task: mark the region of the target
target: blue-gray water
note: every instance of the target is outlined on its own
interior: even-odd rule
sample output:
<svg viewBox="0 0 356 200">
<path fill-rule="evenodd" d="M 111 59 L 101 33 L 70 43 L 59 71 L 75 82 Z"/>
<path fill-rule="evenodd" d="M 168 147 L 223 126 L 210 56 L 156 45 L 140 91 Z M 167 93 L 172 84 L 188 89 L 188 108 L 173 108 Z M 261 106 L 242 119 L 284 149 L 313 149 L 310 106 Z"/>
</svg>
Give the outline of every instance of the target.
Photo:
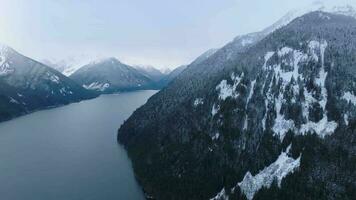
<svg viewBox="0 0 356 200">
<path fill-rule="evenodd" d="M 13 200 L 22 199 L 31 200 L 119 200 L 144 199 L 140 188 L 135 180 L 130 161 L 127 156 L 126 151 L 118 144 L 116 139 L 117 129 L 131 114 L 134 110 L 147 101 L 146 100 L 157 91 L 140 91 L 113 95 L 104 95 L 92 100 L 84 101 L 61 107 L 37 112 L 0 124 L 0 199 Z"/>
</svg>

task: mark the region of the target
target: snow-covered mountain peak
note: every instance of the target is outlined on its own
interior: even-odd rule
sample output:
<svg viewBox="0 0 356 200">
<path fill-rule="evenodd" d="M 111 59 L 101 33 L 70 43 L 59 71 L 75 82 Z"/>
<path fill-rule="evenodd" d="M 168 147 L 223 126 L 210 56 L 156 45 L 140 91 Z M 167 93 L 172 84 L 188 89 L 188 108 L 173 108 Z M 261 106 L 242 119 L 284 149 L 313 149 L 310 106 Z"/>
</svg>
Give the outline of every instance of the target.
<svg viewBox="0 0 356 200">
<path fill-rule="evenodd" d="M 316 1 L 318 2 L 314 2 L 311 6 L 299 9 L 300 10 L 296 12 L 302 15 L 308 13 L 308 12 L 319 11 L 327 12 L 336 14 L 340 14 L 353 17 L 356 17 L 356 12 L 354 8 L 349 2 L 343 1 Z"/>
<path fill-rule="evenodd" d="M 350 5 L 344 5 L 342 6 L 337 6 L 333 7 L 331 11 L 336 14 L 341 14 L 349 16 L 356 18 L 356 11 L 354 7 Z"/>
<path fill-rule="evenodd" d="M 348 16 L 355 17 L 356 19 L 356 11 L 352 5 L 345 1 L 334 1 L 328 0 L 326 1 L 317 1 L 308 6 L 295 9 L 290 11 L 274 24 L 268 27 L 262 31 L 263 33 L 268 34 L 288 24 L 295 19 L 304 15 L 311 12 L 320 11 L 332 13 L 336 14 L 340 14 Z"/>
<path fill-rule="evenodd" d="M 252 45 L 276 30 L 281 28 L 289 24 L 295 19 L 311 12 L 320 11 L 335 14 L 340 14 L 356 18 L 356 11 L 353 6 L 349 2 L 341 0 L 336 1 L 334 0 L 328 0 L 324 1 L 317 1 L 307 6 L 294 9 L 290 11 L 272 25 L 258 32 L 253 32 L 248 34 L 236 36 L 233 41 L 225 49 L 226 53 L 227 51 L 226 58 L 229 60 L 235 56 L 239 49 L 247 47 Z M 327 19 L 329 17 L 321 14 L 319 16 Z"/>
<path fill-rule="evenodd" d="M 113 57 L 104 57 L 106 58 L 102 58 L 94 60 L 89 63 L 90 65 L 94 65 L 102 63 L 109 63 L 111 62 L 112 64 L 117 63 L 121 64 L 121 63 L 117 58 Z"/>
<path fill-rule="evenodd" d="M 11 74 L 14 70 L 10 65 L 8 57 L 14 50 L 13 50 L 9 47 L 7 45 L 3 44 L 0 43 L 0 77 L 3 76 L 5 76 Z"/>
<path fill-rule="evenodd" d="M 147 76 L 131 66 L 128 65 L 121 62 L 115 57 L 106 57 L 108 58 L 99 59 L 92 62 L 82 67 L 70 76 L 71 78 L 84 87 L 90 90 L 94 90 L 103 93 L 111 93 L 121 91 L 141 89 L 149 88 L 153 88 L 154 85 L 152 80 Z"/>
</svg>

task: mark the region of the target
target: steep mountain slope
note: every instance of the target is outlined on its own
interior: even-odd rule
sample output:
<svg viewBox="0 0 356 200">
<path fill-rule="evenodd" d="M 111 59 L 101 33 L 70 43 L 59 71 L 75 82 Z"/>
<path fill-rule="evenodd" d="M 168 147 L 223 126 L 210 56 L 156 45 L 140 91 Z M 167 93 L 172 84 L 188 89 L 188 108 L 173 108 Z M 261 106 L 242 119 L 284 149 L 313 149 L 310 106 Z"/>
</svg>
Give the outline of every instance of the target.
<svg viewBox="0 0 356 200">
<path fill-rule="evenodd" d="M 187 68 L 187 65 L 181 65 L 166 75 L 159 81 L 159 85 L 160 85 L 163 87 L 167 86 L 170 82 L 171 82 Z M 205 52 L 194 60 L 190 65 L 198 65 L 206 60 L 216 53 L 218 49 L 211 49 Z"/>
<path fill-rule="evenodd" d="M 141 89 L 156 89 L 157 87 L 154 81 L 139 72 L 139 71 L 132 67 L 124 64 L 119 61 L 115 58 L 109 58 L 94 62 L 89 64 L 82 67 L 73 74 L 70 77 L 85 88 L 103 93 L 109 93 L 121 91 L 125 91 Z"/>
<path fill-rule="evenodd" d="M 127 149 L 137 177 L 147 193 L 158 199 L 344 199 L 356 199 L 356 136 L 355 132 L 356 102 L 356 36 L 356 20 L 350 17 L 321 12 L 314 12 L 295 19 L 289 24 L 265 36 L 261 32 L 238 38 L 215 53 L 208 59 L 197 65 L 191 64 L 169 86 L 150 98 L 146 104 L 137 110 L 133 114 L 119 129 L 118 139 Z M 252 42 L 245 42 L 250 36 Z"/>
<path fill-rule="evenodd" d="M 66 104 L 90 98 L 97 96 L 91 92 L 86 90 L 68 78 L 64 76 L 59 72 L 20 54 L 8 46 L 0 45 L 0 121 L 7 120 L 20 115 L 36 110 L 48 107 Z"/>
<path fill-rule="evenodd" d="M 210 49 L 208 50 L 194 60 L 191 64 L 195 64 L 196 65 L 201 63 L 209 58 L 216 53 L 219 49 Z"/>
</svg>

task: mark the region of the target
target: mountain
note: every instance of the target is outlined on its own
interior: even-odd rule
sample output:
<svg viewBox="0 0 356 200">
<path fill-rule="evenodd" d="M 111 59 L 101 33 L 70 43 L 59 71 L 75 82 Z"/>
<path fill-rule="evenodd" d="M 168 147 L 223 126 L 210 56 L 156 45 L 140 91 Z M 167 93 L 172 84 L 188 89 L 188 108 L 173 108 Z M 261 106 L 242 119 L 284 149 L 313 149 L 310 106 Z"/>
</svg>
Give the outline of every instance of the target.
<svg viewBox="0 0 356 200">
<path fill-rule="evenodd" d="M 182 65 L 178 67 L 173 70 L 167 74 L 162 78 L 158 81 L 158 85 L 159 85 L 163 88 L 165 87 L 177 77 L 180 73 L 184 71 L 187 66 L 188 65 Z"/>
<path fill-rule="evenodd" d="M 163 68 L 161 72 L 166 75 L 172 72 L 172 70 L 168 68 L 164 69 Z"/>
<path fill-rule="evenodd" d="M 201 63 L 216 53 L 219 49 L 210 49 L 208 50 L 194 60 L 191 64 L 197 64 Z"/>
<path fill-rule="evenodd" d="M 63 61 L 64 60 L 57 62 L 56 62 L 46 59 L 44 59 L 40 61 L 42 63 L 60 72 L 65 75 L 63 72 L 65 71 L 65 69 L 69 68 L 69 64 L 68 66 L 67 62 Z"/>
<path fill-rule="evenodd" d="M 151 66 L 137 65 L 133 67 L 136 69 L 142 74 L 146 76 L 152 80 L 154 81 L 158 81 L 165 77 L 165 74 L 163 73 L 159 70 Z"/>
<path fill-rule="evenodd" d="M 157 87 L 155 82 L 148 77 L 141 73 L 136 69 L 128 65 L 122 63 L 115 58 L 108 58 L 96 61 L 82 67 L 70 76 L 71 80 L 72 79 L 87 89 L 97 91 L 101 93 L 110 93 L 122 91 L 126 91 L 144 89 L 156 89 Z"/>
<path fill-rule="evenodd" d="M 160 85 L 163 87 L 167 86 L 170 82 L 171 82 L 187 68 L 187 65 L 182 65 L 176 68 L 172 71 L 167 74 L 159 81 L 159 85 Z M 217 49 L 212 49 L 208 50 L 195 59 L 190 65 L 196 65 L 200 64 L 207 59 L 213 55 L 219 50 Z"/>
<path fill-rule="evenodd" d="M 64 76 L 59 72 L 43 64 L 26 57 L 20 54 L 11 48 L 5 45 L 0 45 L 0 121 L 6 120 L 37 110 L 49 107 L 57 106 L 79 101 L 97 96 L 91 92 L 86 90 L 68 78 Z"/>
<path fill-rule="evenodd" d="M 58 60 L 51 60 L 45 59 L 41 61 L 41 62 L 50 67 L 60 72 L 64 75 L 68 77 L 76 71 L 81 67 L 86 64 L 88 59 L 89 59 L 88 56 L 81 55 L 83 56 L 75 57 L 70 57 L 66 59 Z"/>
<path fill-rule="evenodd" d="M 118 141 L 125 146 L 132 161 L 136 176 L 148 195 L 158 199 L 326 199 L 356 199 L 356 189 L 356 69 L 356 21 L 353 17 L 317 11 L 306 14 L 278 27 L 239 37 L 219 50 L 199 64 L 190 64 L 170 85 L 151 97 L 145 105 L 136 110 L 133 114 L 118 130 Z"/>
<path fill-rule="evenodd" d="M 87 89 L 97 91 L 103 93 L 110 93 L 120 91 L 147 89 L 160 89 L 165 87 L 179 75 L 186 67 L 186 64 L 178 67 L 172 71 L 164 73 L 157 69 L 151 66 L 141 66 L 143 65 L 130 66 L 122 63 L 115 58 L 108 58 L 106 59 L 102 59 L 79 68 L 72 74 L 69 76 L 74 80 Z M 211 49 L 199 56 L 193 63 L 198 64 L 207 59 L 217 51 L 216 49 Z"/>
<path fill-rule="evenodd" d="M 336 14 L 340 14 L 353 17 L 356 18 L 356 10 L 350 5 L 346 3 L 344 3 L 340 1 L 329 0 L 325 0 L 323 1 L 317 1 L 312 4 L 308 6 L 296 9 L 289 12 L 279 20 L 271 26 L 266 28 L 262 32 L 266 35 L 288 24 L 293 20 L 301 16 L 311 12 L 318 11 L 327 12 Z"/>
</svg>

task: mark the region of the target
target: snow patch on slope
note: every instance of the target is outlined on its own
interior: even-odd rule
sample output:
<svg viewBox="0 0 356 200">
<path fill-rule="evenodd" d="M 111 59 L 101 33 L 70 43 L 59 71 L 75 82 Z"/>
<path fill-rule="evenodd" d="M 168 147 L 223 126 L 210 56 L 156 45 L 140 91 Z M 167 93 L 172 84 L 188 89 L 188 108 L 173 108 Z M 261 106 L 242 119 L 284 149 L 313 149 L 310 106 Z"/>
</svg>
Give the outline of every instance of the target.
<svg viewBox="0 0 356 200">
<path fill-rule="evenodd" d="M 233 85 L 228 84 L 227 81 L 228 80 L 222 80 L 219 85 L 216 86 L 216 90 L 220 91 L 219 94 L 219 99 L 222 100 L 226 100 L 228 97 L 237 98 L 239 94 L 236 91 L 237 86 L 239 85 L 241 81 L 244 76 L 244 73 L 243 73 L 239 76 L 235 76 L 234 72 L 231 76 L 231 80 L 233 81 Z"/>
<path fill-rule="evenodd" d="M 328 100 L 327 94 L 327 90 L 325 86 L 325 83 L 327 75 L 324 64 L 325 64 L 324 58 L 325 56 L 325 50 L 327 46 L 327 41 L 320 42 L 316 41 L 310 41 L 309 46 L 315 56 L 318 50 L 320 52 L 321 62 L 321 68 L 319 72 L 319 77 L 315 78 L 315 82 L 321 89 L 321 100 L 316 100 L 308 91 L 304 90 L 306 98 L 307 99 L 304 104 L 305 109 L 303 111 L 307 110 L 311 107 L 311 103 L 315 102 L 319 103 L 319 104 L 323 111 L 323 118 L 318 122 L 313 122 L 308 119 L 308 114 L 304 114 L 308 120 L 307 123 L 302 125 L 300 129 L 300 134 L 305 134 L 309 132 L 314 132 L 322 138 L 333 133 L 338 125 L 335 121 L 328 121 L 327 113 L 326 108 L 327 98 Z"/>
<path fill-rule="evenodd" d="M 248 198 L 246 199 L 252 200 L 256 192 L 260 190 L 263 186 L 269 188 L 272 184 L 274 180 L 277 180 L 278 186 L 281 187 L 281 183 L 283 178 L 284 178 L 289 174 L 294 172 L 300 165 L 300 161 L 301 155 L 298 159 L 294 159 L 288 155 L 290 149 L 290 145 L 286 151 L 281 153 L 276 161 L 268 166 L 264 168 L 264 169 L 254 176 L 249 172 L 247 172 L 242 181 L 237 184 L 241 189 L 242 193 Z"/>
<path fill-rule="evenodd" d="M 265 61 L 263 67 L 264 71 L 265 69 L 266 71 L 267 63 L 270 59 L 275 53 L 276 52 L 267 52 L 265 55 L 264 59 Z"/>
<path fill-rule="evenodd" d="M 217 106 L 214 104 L 212 108 L 211 115 L 214 116 L 217 114 L 220 108 L 219 105 Z"/>
<path fill-rule="evenodd" d="M 292 120 L 286 120 L 284 116 L 284 115 L 281 114 L 282 101 L 283 103 L 284 101 L 282 94 L 279 94 L 278 99 L 276 99 L 275 105 L 276 109 L 277 117 L 276 117 L 274 125 L 272 129 L 276 135 L 277 134 L 279 137 L 282 142 L 286 134 L 289 130 L 293 130 L 295 127 L 294 121 Z"/>
<path fill-rule="evenodd" d="M 46 73 L 46 74 L 49 80 L 57 84 L 61 83 L 60 82 L 60 78 L 56 75 L 49 72 Z"/>
<path fill-rule="evenodd" d="M 254 196 L 262 187 L 270 188 L 274 180 L 276 180 L 279 188 L 281 186 L 282 180 L 288 175 L 295 172 L 300 166 L 301 154 L 296 160 L 288 155 L 292 145 L 289 145 L 286 150 L 286 151 L 281 153 L 275 162 L 271 163 L 270 165 L 266 167 L 254 176 L 248 171 L 245 175 L 242 181 L 237 184 L 236 186 L 231 189 L 232 194 L 238 186 L 241 190 L 248 200 L 252 200 Z M 228 200 L 229 196 L 226 192 L 225 187 L 215 196 L 209 200 Z"/>
<path fill-rule="evenodd" d="M 314 132 L 322 138 L 333 133 L 339 124 L 333 121 L 328 121 L 326 108 L 327 98 L 327 91 L 325 84 L 327 73 L 325 70 L 324 62 L 325 50 L 327 46 L 327 42 L 310 41 L 308 44 L 309 49 L 307 54 L 297 50 L 287 47 L 281 48 L 277 53 L 282 60 L 281 62 L 292 69 L 284 69 L 281 64 L 276 64 L 272 66 L 264 66 L 264 69 L 272 71 L 274 77 L 279 81 L 281 81 L 281 87 L 278 95 L 275 99 L 271 91 L 271 82 L 266 95 L 265 102 L 266 111 L 262 123 L 263 130 L 265 130 L 268 107 L 269 103 L 274 103 L 275 110 L 277 115 L 272 129 L 275 134 L 279 137 L 282 142 L 286 133 L 290 130 L 303 135 L 309 132 Z M 283 96 L 287 86 L 291 84 L 293 92 L 292 102 L 296 102 L 296 95 L 299 95 L 299 86 L 296 80 L 304 80 L 303 75 L 299 73 L 299 67 L 300 63 L 308 61 L 310 59 L 316 62 L 321 62 L 321 67 L 317 76 L 314 81 L 316 85 L 320 88 L 320 93 L 319 98 L 314 97 L 314 91 L 308 91 L 305 87 L 303 95 L 305 99 L 302 103 L 303 118 L 307 121 L 298 128 L 297 128 L 294 121 L 285 119 L 285 118 L 281 111 L 282 106 L 286 103 L 286 101 Z M 313 105 L 315 103 L 319 104 L 323 112 L 323 118 L 317 122 L 309 121 L 309 110 Z M 348 99 L 352 99 L 350 95 L 346 95 Z"/>
<path fill-rule="evenodd" d="M 17 100 L 12 97 L 8 97 L 10 98 L 10 101 L 8 102 L 16 104 L 20 104 Z"/>
<path fill-rule="evenodd" d="M 203 98 L 196 98 L 193 103 L 194 107 L 197 107 L 198 105 L 202 105 L 204 102 Z"/>
<path fill-rule="evenodd" d="M 220 133 L 216 133 L 212 138 L 212 140 L 216 140 L 219 139 L 220 135 Z"/>
<path fill-rule="evenodd" d="M 83 85 L 84 88 L 90 90 L 102 91 L 102 92 L 106 90 L 106 89 L 110 87 L 110 84 L 108 83 L 104 83 L 94 82 L 88 85 Z"/>
<path fill-rule="evenodd" d="M 247 130 L 248 126 L 248 119 L 247 110 L 249 102 L 252 97 L 254 93 L 254 89 L 256 82 L 256 80 L 255 80 L 251 82 L 250 91 L 246 101 L 245 109 L 246 111 L 246 115 L 244 121 L 243 130 Z"/>
<path fill-rule="evenodd" d="M 254 92 L 254 88 L 256 83 L 256 80 L 255 80 L 251 82 L 251 86 L 249 94 L 246 101 L 246 108 L 247 110 L 247 106 L 249 102 L 252 97 Z"/>
<path fill-rule="evenodd" d="M 229 198 L 227 194 L 226 196 L 225 188 L 223 188 L 216 196 L 210 199 L 211 200 L 229 200 Z"/>
<path fill-rule="evenodd" d="M 348 103 L 351 103 L 356 106 L 356 96 L 352 94 L 352 93 L 348 91 L 347 93 L 346 91 L 342 97 L 342 99 L 346 100 Z"/>
<path fill-rule="evenodd" d="M 296 80 L 300 77 L 299 72 L 299 66 L 300 62 L 306 61 L 308 57 L 307 55 L 301 52 L 288 47 L 284 47 L 277 52 L 278 56 L 282 58 L 283 57 L 292 54 L 292 59 L 289 63 L 285 60 L 282 61 L 293 67 L 293 70 L 287 71 L 282 68 L 281 63 L 274 67 L 274 73 L 278 80 L 282 80 L 282 86 L 281 84 L 282 92 L 281 90 L 277 98 L 275 98 L 275 108 L 277 116 L 274 124 L 273 128 L 274 133 L 278 135 L 281 141 L 283 140 L 285 135 L 289 130 L 293 130 L 295 127 L 294 120 L 286 120 L 283 114 L 281 114 L 281 110 L 282 106 L 286 101 L 283 97 L 283 93 L 288 85 L 292 80 L 292 79 Z M 297 85 L 294 86 L 298 87 Z M 298 89 L 295 90 L 298 91 Z"/>
</svg>

